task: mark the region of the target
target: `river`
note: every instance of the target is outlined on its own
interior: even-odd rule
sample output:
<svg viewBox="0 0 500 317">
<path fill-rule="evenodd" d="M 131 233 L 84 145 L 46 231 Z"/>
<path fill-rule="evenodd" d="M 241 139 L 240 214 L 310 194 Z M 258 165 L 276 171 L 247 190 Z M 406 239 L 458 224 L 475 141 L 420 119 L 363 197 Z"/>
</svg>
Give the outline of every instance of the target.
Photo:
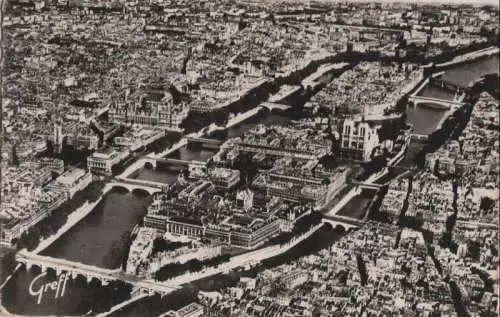
<svg viewBox="0 0 500 317">
<path fill-rule="evenodd" d="M 123 247 L 123 239 L 129 235 L 133 228 L 146 213 L 146 210 L 151 201 L 151 197 L 143 192 L 139 191 L 128 192 L 127 190 L 120 188 L 113 188 L 110 192 L 105 195 L 103 199 L 92 212 L 55 242 L 42 252 L 42 255 L 46 255 L 54 257 L 58 257 L 91 265 L 112 269 L 119 267 L 120 263 L 114 258 L 118 257 L 122 258 L 126 251 Z"/>
<path fill-rule="evenodd" d="M 258 124 L 269 125 L 284 125 L 288 124 L 292 122 L 292 120 L 300 118 L 302 114 L 298 111 L 289 110 L 284 112 L 282 111 L 276 111 L 270 112 L 265 108 L 256 115 L 248 119 L 237 125 L 232 127 L 225 131 L 216 131 L 212 133 L 211 137 L 221 140 L 226 140 L 231 138 L 240 137 L 253 128 Z"/>
<path fill-rule="evenodd" d="M 455 94 L 447 90 L 431 85 L 427 84 L 417 93 L 418 96 L 435 98 L 447 100 L 453 100 Z"/>
<path fill-rule="evenodd" d="M 289 123 L 294 119 L 300 117 L 300 113 L 291 111 L 283 112 L 270 112 L 266 109 L 261 111 L 256 115 L 224 131 L 214 131 L 210 137 L 220 140 L 226 140 L 230 138 L 240 137 L 258 124 L 270 125 L 275 124 L 279 124 L 283 125 Z M 159 163 L 157 169 L 152 169 L 142 168 L 134 173 L 129 177 L 141 180 L 147 180 L 171 184 L 175 182 L 179 172 L 184 166 Z M 167 156 L 167 157 L 185 160 L 191 160 L 206 161 L 216 153 L 216 150 L 206 148 L 198 146 L 185 146 Z"/>
<path fill-rule="evenodd" d="M 367 206 L 373 197 L 376 193 L 376 191 L 370 190 L 364 190 L 361 194 L 354 197 L 342 208 L 336 213 L 341 216 L 347 216 L 358 219 L 362 219 L 365 215 Z"/>
<path fill-rule="evenodd" d="M 429 108 L 424 106 L 424 105 L 420 105 L 416 107 L 407 107 L 406 112 L 406 118 L 407 122 L 413 124 L 413 133 L 421 135 L 428 135 L 435 131 L 445 116 L 448 110 L 444 110 Z"/>
<path fill-rule="evenodd" d="M 196 281 L 188 284 L 180 290 L 166 296 L 162 299 L 158 296 L 148 297 L 135 302 L 123 309 L 118 311 L 110 316 L 115 317 L 157 316 L 171 309 L 177 309 L 188 304 L 196 299 L 196 294 L 200 291 L 216 291 L 228 287 L 235 286 L 242 276 L 255 277 L 257 273 L 267 268 L 271 268 L 285 263 L 292 260 L 314 253 L 330 246 L 341 238 L 345 233 L 341 231 L 332 229 L 331 225 L 327 224 L 322 227 L 309 238 L 303 241 L 296 246 L 285 253 L 275 257 L 263 261 L 260 266 L 248 271 L 232 271 L 228 274 L 220 274 Z"/>
<path fill-rule="evenodd" d="M 477 59 L 473 61 L 455 66 L 445 71 L 445 73 L 441 78 L 445 80 L 454 84 L 463 86 L 467 87 L 470 83 L 483 76 L 487 74 L 495 73 L 499 73 L 499 54 L 495 54 L 490 56 L 482 58 Z"/>
<path fill-rule="evenodd" d="M 495 73 L 499 73 L 499 54 L 477 59 L 467 63 L 455 65 L 445 71 L 441 78 L 446 81 L 454 84 L 467 87 L 472 82 L 487 74 Z M 447 110 L 432 109 L 427 107 L 423 104 L 416 107 L 407 107 L 406 113 L 407 117 L 407 122 L 413 124 L 414 134 L 428 135 L 437 129 L 440 123 L 447 114 Z M 417 95 L 427 97 L 449 100 L 453 100 L 454 94 L 446 90 L 434 86 L 426 85 L 423 89 L 419 91 Z"/>
<path fill-rule="evenodd" d="M 94 211 L 42 253 L 49 255 L 107 268 L 117 268 L 121 263 L 121 259 L 126 251 L 123 241 L 144 214 L 151 199 L 149 195 L 139 192 L 130 193 L 119 189 L 114 189 L 104 197 L 102 201 Z M 66 295 L 56 300 L 47 296 L 38 306 L 34 297 L 30 296 L 28 292 L 29 283 L 40 273 L 36 268 L 27 273 L 23 266 L 2 291 L 2 300 L 5 307 L 12 312 L 29 315 L 38 314 L 74 315 L 105 310 L 129 297 L 130 286 L 122 283 L 113 283 L 104 287 L 95 279 L 88 285 L 82 276 L 69 283 Z M 233 284 L 239 278 L 238 274 L 251 274 L 249 273 L 233 273 L 229 275 L 212 277 L 189 285 L 185 288 L 162 299 L 158 296 L 147 298 L 130 305 L 112 316 L 156 316 L 170 309 L 176 309 L 194 300 L 198 290 L 210 290 Z M 284 124 L 300 117 L 300 112 L 291 110 L 284 113 L 267 112 L 267 110 L 225 132 L 216 132 L 211 137 L 225 139 L 240 136 L 259 123 L 268 124 Z M 314 252 L 337 241 L 343 235 L 330 228 L 330 232 L 323 233 L 305 241 L 285 255 L 265 262 L 270 266 L 279 264 L 290 259 Z M 417 133 L 430 134 L 439 123 L 444 115 L 444 111 L 435 110 L 419 107 L 415 109 L 407 108 L 407 121 L 413 123 Z M 170 183 L 174 182 L 180 167 L 160 167 L 156 170 L 143 169 L 135 173 L 134 177 Z M 207 160 L 215 151 L 187 147 L 175 152 L 171 156 L 184 159 Z M 446 75 L 454 78 L 461 77 L 460 82 L 468 82 L 478 75 L 471 75 L 470 64 L 463 64 L 446 71 Z M 346 206 L 342 213 L 359 217 L 369 198 L 361 197 Z M 485 72 L 498 67 L 498 56 L 493 59 L 486 59 L 478 63 Z M 2 277 L 12 270 L 12 263 L 2 263 Z M 293 102 L 302 105 L 305 99 L 302 95 Z M 54 273 L 49 270 L 47 281 L 55 280 Z"/>
<path fill-rule="evenodd" d="M 130 297 L 131 287 L 121 282 L 111 282 L 106 286 L 102 286 L 99 281 L 93 279 L 89 284 L 83 276 L 78 276 L 75 280 L 69 279 L 65 288 L 64 296 L 55 299 L 55 292 L 50 290 L 46 293 L 44 293 L 40 303 L 38 305 L 36 297 L 30 295 L 29 292 L 30 283 L 41 273 L 39 268 L 32 268 L 28 273 L 23 265 L 16 273 L 2 291 L 2 303 L 9 312 L 19 314 L 24 314 L 29 316 L 36 315 L 83 315 L 90 311 L 97 312 L 105 311 Z M 36 280 L 33 286 L 33 291 L 39 289 L 40 285 L 51 282 L 56 281 L 55 272 L 49 269 L 48 275 Z"/>
<path fill-rule="evenodd" d="M 60 238 L 40 254 L 60 258 L 109 269 L 114 269 L 121 266 L 124 256 L 128 251 L 126 243 L 131 231 L 141 218 L 145 215 L 147 207 L 151 201 L 151 197 L 144 192 L 140 191 L 129 192 L 122 188 L 113 188 L 87 217 L 83 219 Z M 54 299 L 54 294 L 49 293 L 41 303 L 37 304 L 35 298 L 28 293 L 30 282 L 40 273 L 38 268 L 32 268 L 28 273 L 24 266 L 18 271 L 7 285 L 3 293 L 3 302 L 6 308 L 13 313 L 26 314 L 53 314 L 57 313 L 72 314 L 81 314 L 86 313 L 92 308 L 96 310 L 105 310 L 125 299 L 129 296 L 129 288 L 123 283 L 113 283 L 103 288 L 97 280 L 92 280 L 89 285 L 82 276 L 73 281 L 69 281 L 64 298 Z M 50 275 L 40 280 L 48 282 L 57 280 L 53 271 L 49 270 Z"/>
</svg>

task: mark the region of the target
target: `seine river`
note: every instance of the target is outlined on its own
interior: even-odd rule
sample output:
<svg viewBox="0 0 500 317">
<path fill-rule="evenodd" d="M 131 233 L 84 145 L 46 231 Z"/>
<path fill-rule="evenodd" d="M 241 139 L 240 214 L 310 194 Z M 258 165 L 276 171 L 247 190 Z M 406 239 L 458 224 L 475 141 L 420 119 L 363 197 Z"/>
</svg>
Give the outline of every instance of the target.
<svg viewBox="0 0 500 317">
<path fill-rule="evenodd" d="M 499 73 L 499 54 L 487 57 L 478 59 L 465 64 L 461 64 L 446 70 L 442 77 L 443 80 L 455 84 L 467 87 L 472 82 L 487 74 L 495 73 Z M 440 123 L 447 114 L 447 110 L 434 109 L 422 106 L 416 107 L 408 107 L 406 112 L 407 116 L 407 122 L 412 123 L 415 134 L 427 135 L 436 130 Z M 427 85 L 417 94 L 421 96 L 450 100 L 454 99 L 454 94 L 439 88 Z"/>
<path fill-rule="evenodd" d="M 43 254 L 111 269 L 119 267 L 126 250 L 126 239 L 138 221 L 145 214 L 152 197 L 140 191 L 130 192 L 118 189 L 114 189 L 106 195 L 92 213 L 71 229 L 60 239 L 43 252 Z M 50 291 L 44 295 L 40 305 L 28 292 L 31 281 L 41 273 L 33 267 L 29 273 L 23 266 L 6 285 L 2 292 L 2 304 L 12 313 L 31 315 L 71 315 L 94 314 L 108 309 L 129 296 L 130 286 L 122 283 L 112 283 L 107 286 L 101 286 L 99 281 L 94 279 L 88 284 L 83 276 L 68 282 L 64 297 L 56 299 Z M 211 278 L 189 285 L 181 290 L 162 299 L 157 296 L 144 299 L 127 307 L 113 316 L 156 316 L 170 309 L 175 309 L 188 303 L 194 299 L 198 290 L 216 289 L 237 282 L 238 272 L 226 276 Z M 498 72 L 498 55 L 467 64 L 460 65 L 446 72 L 446 76 L 460 83 L 467 83 L 487 73 Z M 269 266 L 282 263 L 291 256 L 296 257 L 313 252 L 319 248 L 328 247 L 343 235 L 330 228 L 323 228 L 314 239 L 310 239 L 299 245 L 284 257 L 280 257 L 269 262 Z M 259 123 L 270 124 L 286 123 L 296 118 L 287 113 L 279 114 L 265 112 L 223 133 L 216 133 L 213 137 L 224 139 L 241 135 Z M 432 132 L 442 118 L 444 111 L 435 110 L 419 107 L 408 111 L 408 121 L 421 126 L 420 130 L 427 134 Z M 174 182 L 180 168 L 170 167 L 156 170 L 143 169 L 137 172 L 133 177 L 169 183 Z M 200 148 L 192 149 L 186 147 L 172 154 L 173 157 L 206 161 L 215 151 Z M 359 201 L 353 201 L 346 209 L 353 208 L 351 215 L 357 216 L 361 214 L 358 209 L 365 207 L 370 197 L 360 197 Z M 11 271 L 12 265 L 10 257 L 5 257 L 0 264 L 2 281 Z M 49 269 L 48 275 L 37 280 L 38 286 L 42 283 L 56 280 L 55 273 Z"/>
<path fill-rule="evenodd" d="M 446 81 L 459 85 L 467 87 L 471 82 L 487 74 L 495 73 L 499 73 L 499 55 L 495 54 L 488 57 L 475 60 L 465 64 L 462 64 L 458 67 L 454 67 L 446 71 L 442 78 Z"/>
<path fill-rule="evenodd" d="M 122 258 L 124 254 L 124 243 L 134 227 L 145 214 L 147 207 L 151 202 L 151 198 L 146 192 L 140 191 L 129 192 L 124 189 L 117 187 L 107 193 L 99 205 L 95 208 L 93 212 L 83 219 L 64 235 L 40 254 L 61 258 L 86 264 L 110 269 L 114 269 L 120 266 L 122 262 L 117 262 L 118 258 Z"/>
</svg>

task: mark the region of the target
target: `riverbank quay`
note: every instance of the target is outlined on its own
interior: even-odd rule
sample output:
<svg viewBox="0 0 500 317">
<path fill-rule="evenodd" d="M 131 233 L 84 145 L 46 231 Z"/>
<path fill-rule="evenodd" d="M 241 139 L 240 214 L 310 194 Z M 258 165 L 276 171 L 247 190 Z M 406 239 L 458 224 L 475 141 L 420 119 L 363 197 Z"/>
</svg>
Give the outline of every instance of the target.
<svg viewBox="0 0 500 317">
<path fill-rule="evenodd" d="M 451 67 L 479 59 L 491 56 L 492 55 L 499 54 L 500 50 L 499 47 L 492 46 L 476 51 L 475 51 L 454 57 L 453 59 L 447 62 L 437 64 L 428 66 L 436 71 L 442 71 L 450 68 Z"/>
<path fill-rule="evenodd" d="M 316 232 L 326 224 L 321 223 L 313 227 L 308 231 L 300 236 L 283 245 L 276 245 L 253 251 L 232 257 L 230 261 L 219 265 L 218 267 L 208 268 L 200 272 L 194 273 L 187 273 L 162 282 L 154 282 L 173 287 L 174 285 L 177 287 L 183 286 L 206 278 L 220 274 L 226 274 L 233 270 L 241 267 L 243 270 L 250 270 L 266 259 L 274 258 L 292 249 L 312 236 Z M 126 308 L 120 305 L 119 309 L 115 309 L 111 308 L 115 315 L 113 316 L 120 316 L 120 309 Z"/>
<path fill-rule="evenodd" d="M 32 252 L 36 254 L 40 253 L 49 246 L 60 237 L 69 230 L 77 223 L 93 211 L 93 209 L 101 202 L 102 198 L 101 196 L 97 201 L 91 203 L 87 202 L 69 215 L 67 221 L 56 233 L 41 241 L 37 247 Z M 103 195 L 105 195 L 109 189 L 104 188 Z"/>
<path fill-rule="evenodd" d="M 125 307 L 133 303 L 149 296 L 147 293 L 141 293 L 135 296 L 134 296 L 128 300 L 121 303 L 112 307 L 108 311 L 101 313 L 97 314 L 96 317 L 103 317 L 108 316 L 114 313 L 119 311 Z"/>
</svg>

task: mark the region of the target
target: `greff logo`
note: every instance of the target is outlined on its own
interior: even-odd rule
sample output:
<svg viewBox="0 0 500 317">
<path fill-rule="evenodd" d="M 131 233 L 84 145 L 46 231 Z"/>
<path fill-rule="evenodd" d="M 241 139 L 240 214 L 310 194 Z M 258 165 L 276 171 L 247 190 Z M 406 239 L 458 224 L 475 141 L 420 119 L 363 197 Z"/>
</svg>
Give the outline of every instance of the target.
<svg viewBox="0 0 500 317">
<path fill-rule="evenodd" d="M 37 304 L 41 303 L 44 293 L 55 291 L 54 298 L 56 299 L 60 297 L 63 297 L 65 292 L 67 283 L 69 276 L 67 273 L 63 273 L 59 274 L 57 281 L 46 283 L 41 283 L 40 280 L 48 274 L 45 272 L 37 276 L 33 279 L 29 286 L 29 294 L 32 296 L 37 297 Z"/>
</svg>

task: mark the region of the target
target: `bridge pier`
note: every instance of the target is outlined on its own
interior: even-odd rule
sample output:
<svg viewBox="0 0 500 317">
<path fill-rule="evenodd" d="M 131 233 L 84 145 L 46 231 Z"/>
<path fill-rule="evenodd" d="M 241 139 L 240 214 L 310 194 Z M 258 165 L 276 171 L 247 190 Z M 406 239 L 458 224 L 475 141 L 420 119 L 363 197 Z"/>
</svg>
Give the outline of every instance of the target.
<svg viewBox="0 0 500 317">
<path fill-rule="evenodd" d="M 42 264 L 40 264 L 41 271 L 42 273 L 46 273 L 48 268 L 48 267 Z"/>
<path fill-rule="evenodd" d="M 322 223 L 329 223 L 332 227 L 334 230 L 339 227 L 343 229 L 344 232 L 346 232 L 351 228 L 346 228 L 346 225 L 343 224 L 335 221 L 329 220 L 324 218 L 320 221 L 322 221 Z"/>
<path fill-rule="evenodd" d="M 409 97 L 408 101 L 409 105 L 413 105 L 413 107 L 417 107 L 422 103 L 430 105 L 435 105 L 433 106 L 439 109 L 445 109 L 449 110 L 455 107 L 461 107 L 463 104 L 463 102 L 455 100 L 448 100 L 436 98 L 413 95 Z"/>
<path fill-rule="evenodd" d="M 87 274 L 85 275 L 87 284 L 90 283 L 93 277 L 91 275 Z"/>
<path fill-rule="evenodd" d="M 360 226 L 357 224 L 353 224 L 345 222 L 327 218 L 325 217 L 323 217 L 321 221 L 323 223 L 328 223 L 333 227 L 331 228 L 335 229 L 339 227 L 343 229 L 346 232 L 351 231 L 349 230 L 357 228 Z"/>
<path fill-rule="evenodd" d="M 71 274 L 72 279 L 74 280 L 78 277 L 78 273 L 74 271 L 72 271 Z"/>
<path fill-rule="evenodd" d="M 157 168 L 157 160 L 153 159 L 144 159 L 144 165 L 146 168 L 146 165 L 151 165 L 152 168 L 155 169 Z"/>
<path fill-rule="evenodd" d="M 100 281 L 102 286 L 105 286 L 109 285 L 110 281 L 110 280 L 103 278 L 101 278 Z"/>
<path fill-rule="evenodd" d="M 33 263 L 28 261 L 27 261 L 24 263 L 26 267 L 27 272 L 28 271 L 29 272 L 33 265 Z"/>
<path fill-rule="evenodd" d="M 128 179 L 122 179 L 124 180 L 120 180 L 109 183 L 108 185 L 112 187 L 122 187 L 130 192 L 134 191 L 135 190 L 142 190 L 146 191 L 149 195 L 152 195 L 157 192 L 160 192 L 166 188 L 164 187 L 169 185 L 168 184 L 158 183 L 154 185 L 150 185 L 146 183 L 149 181 L 139 181 Z"/>
<path fill-rule="evenodd" d="M 131 297 L 133 297 L 137 296 L 141 293 L 141 289 L 136 286 L 134 286 L 133 289 L 132 288 L 130 295 L 131 293 Z"/>
</svg>

